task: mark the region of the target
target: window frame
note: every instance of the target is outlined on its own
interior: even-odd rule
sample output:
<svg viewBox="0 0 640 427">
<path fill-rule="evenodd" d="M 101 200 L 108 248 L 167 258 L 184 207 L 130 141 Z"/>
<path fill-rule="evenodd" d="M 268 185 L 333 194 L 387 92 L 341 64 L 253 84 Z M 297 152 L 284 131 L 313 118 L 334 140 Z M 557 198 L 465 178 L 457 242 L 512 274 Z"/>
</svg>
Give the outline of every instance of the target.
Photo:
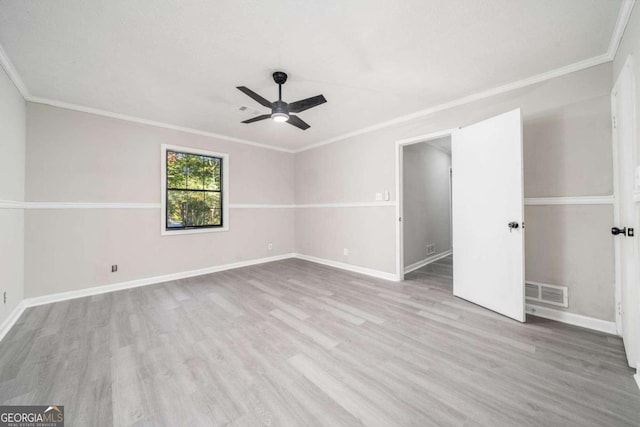
<svg viewBox="0 0 640 427">
<path fill-rule="evenodd" d="M 226 153 L 215 152 L 189 147 L 162 144 L 160 157 L 161 163 L 160 167 L 161 173 L 161 194 L 160 227 L 161 235 L 165 236 L 219 232 L 224 232 L 229 230 L 229 192 L 228 188 L 229 178 L 229 155 Z M 167 151 L 219 158 L 221 159 L 221 186 L 220 190 L 221 196 L 221 226 L 203 226 L 192 228 L 178 228 L 172 229 L 166 227 L 167 221 Z"/>
</svg>

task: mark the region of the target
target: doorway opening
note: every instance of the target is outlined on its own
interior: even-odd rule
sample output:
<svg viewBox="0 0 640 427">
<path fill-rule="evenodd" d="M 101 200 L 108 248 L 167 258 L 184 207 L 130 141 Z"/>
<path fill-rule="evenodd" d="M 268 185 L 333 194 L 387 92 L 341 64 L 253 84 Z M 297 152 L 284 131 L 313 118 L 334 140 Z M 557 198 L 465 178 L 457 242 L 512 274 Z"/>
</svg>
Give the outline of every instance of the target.
<svg viewBox="0 0 640 427">
<path fill-rule="evenodd" d="M 524 249 L 524 214 L 522 136 L 522 114 L 520 109 L 515 109 L 459 128 L 396 142 L 396 214 L 396 258 L 397 278 L 400 282 L 405 279 L 405 268 L 427 263 L 433 259 L 406 258 L 410 247 L 405 244 L 407 234 L 417 234 L 413 227 L 424 227 L 424 223 L 406 224 L 404 208 L 405 184 L 404 168 L 406 147 L 425 142 L 437 145 L 444 144 L 446 140 L 435 142 L 449 136 L 451 143 L 451 168 L 450 181 L 446 174 L 439 180 L 450 183 L 450 203 L 438 203 L 442 209 L 450 212 L 450 220 L 445 235 L 450 233 L 453 254 L 452 279 L 452 291 L 453 295 L 518 321 L 525 322 Z M 432 255 L 446 254 L 446 248 L 439 250 L 437 246 L 429 251 Z M 418 248 L 428 242 L 422 242 Z"/>
<path fill-rule="evenodd" d="M 397 281 L 405 281 L 405 272 L 410 273 L 421 267 L 420 263 L 435 255 L 430 261 L 436 262 L 437 255 L 445 252 L 447 244 L 452 245 L 452 223 L 451 210 L 452 206 L 451 179 L 451 140 L 454 129 L 449 129 L 396 142 L 396 195 L 397 199 L 396 210 L 396 261 Z M 431 171 L 426 171 L 426 166 L 421 168 L 416 152 L 432 150 L 430 154 L 438 153 L 442 155 L 440 159 L 446 166 L 440 165 L 440 172 L 434 173 L 440 181 L 444 173 L 444 176 L 448 186 L 448 203 L 440 209 L 448 209 L 449 222 L 447 227 L 448 231 L 448 239 L 443 238 L 443 243 L 425 240 L 421 243 L 422 239 L 428 239 L 432 233 L 420 229 L 421 238 L 416 239 L 412 235 L 407 245 L 411 251 L 405 263 L 405 233 L 406 221 L 404 217 L 405 181 L 405 162 L 408 162 L 410 169 L 417 172 L 409 172 L 409 176 L 416 175 L 421 175 L 422 184 L 413 182 L 408 184 L 410 189 L 417 191 L 420 185 L 427 186 L 433 184 L 428 178 Z M 409 213 L 409 222 L 419 222 L 421 215 L 413 215 Z M 448 170 L 442 156 L 448 156 Z M 428 261 L 423 265 L 429 265 Z M 447 258 L 445 254 L 442 259 Z M 420 250 L 420 246 L 425 246 Z M 425 147 L 430 147 L 422 150 Z"/>
<path fill-rule="evenodd" d="M 402 146 L 403 169 L 402 207 L 403 235 L 403 265 L 404 279 L 426 284 L 453 293 L 452 221 L 451 190 L 451 134 L 437 138 Z"/>
</svg>

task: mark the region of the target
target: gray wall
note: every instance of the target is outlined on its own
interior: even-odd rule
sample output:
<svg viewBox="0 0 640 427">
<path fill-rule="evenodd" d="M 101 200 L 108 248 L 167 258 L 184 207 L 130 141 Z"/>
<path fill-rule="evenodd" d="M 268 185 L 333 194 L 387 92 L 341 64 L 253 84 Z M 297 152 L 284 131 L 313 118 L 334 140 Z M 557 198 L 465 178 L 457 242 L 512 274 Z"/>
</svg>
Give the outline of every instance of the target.
<svg viewBox="0 0 640 427">
<path fill-rule="evenodd" d="M 170 144 L 230 153 L 230 204 L 292 204 L 294 200 L 294 158 L 292 154 L 246 145 L 33 103 L 27 103 L 27 200 L 37 202 L 160 203 L 160 144 Z M 180 272 L 294 252 L 294 208 L 233 208 L 230 212 L 230 231 L 192 235 L 160 236 L 160 209 L 31 209 L 27 210 L 25 296 L 31 297 Z M 110 273 L 111 264 L 119 264 L 118 273 Z M 273 243 L 273 250 L 267 250 L 268 243 Z"/>
<path fill-rule="evenodd" d="M 231 157 L 230 203 L 309 204 L 372 202 L 378 192 L 389 191 L 395 200 L 395 141 L 468 124 L 517 107 L 523 109 L 525 145 L 525 197 L 607 195 L 612 193 L 611 142 L 609 94 L 612 80 L 612 65 L 606 64 L 391 127 L 292 155 L 291 154 L 36 104 L 27 105 L 27 200 L 59 202 L 159 202 L 159 145 L 165 143 L 228 152 Z M 231 230 L 227 233 L 160 237 L 158 209 L 29 209 L 26 215 L 25 296 L 31 297 L 294 252 L 300 253 L 395 274 L 395 208 L 391 206 L 370 207 L 325 207 L 297 209 L 231 209 Z M 570 312 L 613 321 L 613 245 L 608 233 L 612 217 L 611 206 L 527 206 L 527 279 L 570 286 Z M 120 272 L 111 274 L 108 267 L 117 262 Z M 268 242 L 274 243 L 274 251 L 267 251 Z M 349 256 L 343 256 L 343 248 L 349 248 Z"/>
<path fill-rule="evenodd" d="M 611 195 L 613 190 L 609 94 L 612 86 L 612 67 L 609 63 L 434 114 L 395 126 L 353 137 L 296 154 L 296 201 L 300 203 L 371 202 L 376 192 L 390 190 L 395 200 L 395 141 L 469 124 L 518 107 L 522 108 L 524 120 L 524 151 L 525 197 Z M 612 217 L 612 206 L 556 207 L 552 206 L 526 207 L 527 279 L 570 287 L 570 306 L 568 311 L 610 321 L 614 321 L 614 273 L 613 242 L 608 233 Z M 395 273 L 395 207 L 370 207 L 368 208 L 306 209 L 298 213 L 296 220 L 296 246 L 299 252 L 390 273 Z M 554 234 L 560 224 L 566 224 L 581 234 L 565 232 Z M 551 268 L 558 263 L 558 247 L 563 248 L 562 259 L 567 261 L 562 268 Z M 347 241 L 350 245 L 350 257 L 343 257 L 342 250 Z M 326 165 L 331 165 L 331 173 L 326 175 Z"/>
<path fill-rule="evenodd" d="M 425 142 L 403 147 L 403 229 L 404 267 L 408 266 L 423 260 L 432 255 L 427 255 L 427 245 L 435 243 L 435 255 L 451 250 L 450 170 L 451 164 L 451 155 Z M 450 136 L 445 139 L 450 140 Z"/>
<path fill-rule="evenodd" d="M 25 102 L 3 69 L 0 66 L 0 201 L 20 202 L 24 201 L 25 167 Z M 23 298 L 24 256 L 24 209 L 8 209 L 0 207 L 0 325 Z M 7 291 L 7 303 L 3 304 L 2 293 Z"/>
</svg>

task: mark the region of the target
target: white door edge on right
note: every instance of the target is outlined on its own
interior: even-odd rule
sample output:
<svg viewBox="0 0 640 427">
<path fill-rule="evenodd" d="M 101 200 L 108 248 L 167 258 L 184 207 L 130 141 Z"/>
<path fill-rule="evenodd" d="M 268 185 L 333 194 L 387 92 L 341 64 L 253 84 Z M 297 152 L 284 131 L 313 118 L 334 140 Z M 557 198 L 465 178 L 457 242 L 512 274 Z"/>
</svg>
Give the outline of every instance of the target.
<svg viewBox="0 0 640 427">
<path fill-rule="evenodd" d="M 634 197 L 638 191 L 635 181 L 635 170 L 637 166 L 635 108 L 635 95 L 633 62 L 629 56 L 618 77 L 611 94 L 612 108 L 614 171 L 614 226 L 620 228 L 631 227 L 638 231 L 638 204 Z M 616 324 L 623 339 L 629 366 L 638 368 L 640 360 L 640 326 L 640 292 L 639 288 L 640 276 L 639 246 L 638 237 L 628 237 L 622 234 L 613 237 L 615 250 L 616 304 Z"/>
</svg>

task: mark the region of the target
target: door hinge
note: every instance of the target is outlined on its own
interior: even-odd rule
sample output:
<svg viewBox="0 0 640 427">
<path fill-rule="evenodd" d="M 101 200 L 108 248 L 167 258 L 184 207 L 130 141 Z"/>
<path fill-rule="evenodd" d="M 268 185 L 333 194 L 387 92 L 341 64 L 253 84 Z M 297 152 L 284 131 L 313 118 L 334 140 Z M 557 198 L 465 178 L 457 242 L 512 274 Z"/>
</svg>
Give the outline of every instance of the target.
<svg viewBox="0 0 640 427">
<path fill-rule="evenodd" d="M 612 116 L 612 125 L 615 130 L 617 127 L 616 116 Z"/>
</svg>

